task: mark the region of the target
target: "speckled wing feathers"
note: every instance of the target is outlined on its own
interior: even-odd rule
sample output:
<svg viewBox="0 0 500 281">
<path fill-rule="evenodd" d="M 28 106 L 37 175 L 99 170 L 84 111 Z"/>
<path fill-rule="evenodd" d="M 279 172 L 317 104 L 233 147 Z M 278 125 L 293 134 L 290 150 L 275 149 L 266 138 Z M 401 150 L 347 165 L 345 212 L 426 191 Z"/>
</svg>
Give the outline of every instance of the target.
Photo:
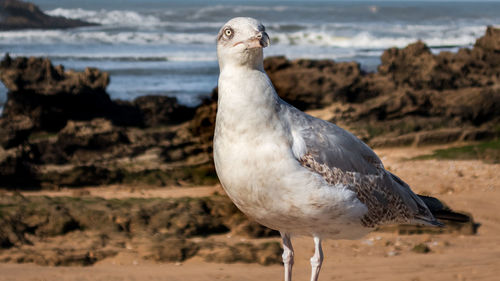
<svg viewBox="0 0 500 281">
<path fill-rule="evenodd" d="M 303 143 L 304 148 L 298 149 L 295 156 L 302 166 L 322 176 L 327 183 L 333 186 L 342 185 L 356 193 L 357 197 L 368 208 L 368 213 L 360 220 L 365 227 L 374 227 L 381 224 L 418 222 L 426 224 L 434 224 L 435 220 L 426 206 L 410 189 L 407 184 L 386 170 L 377 155 L 365 144 L 353 135 L 331 123 L 313 117 L 303 113 L 283 102 L 280 106 L 281 115 L 288 124 L 294 138 L 293 142 L 299 142 Z"/>
<path fill-rule="evenodd" d="M 362 224 L 367 227 L 374 227 L 380 224 L 395 222 L 410 222 L 412 215 L 411 211 L 400 196 L 391 191 L 392 188 L 386 188 L 386 184 L 392 184 L 387 182 L 387 176 L 382 170 L 377 174 L 363 175 L 359 173 L 348 171 L 344 171 L 335 167 L 329 167 L 316 161 L 310 154 L 306 154 L 299 160 L 302 165 L 310 170 L 319 174 L 324 178 L 326 182 L 333 186 L 342 185 L 355 192 L 359 200 L 366 205 L 368 212 L 361 220 Z"/>
</svg>

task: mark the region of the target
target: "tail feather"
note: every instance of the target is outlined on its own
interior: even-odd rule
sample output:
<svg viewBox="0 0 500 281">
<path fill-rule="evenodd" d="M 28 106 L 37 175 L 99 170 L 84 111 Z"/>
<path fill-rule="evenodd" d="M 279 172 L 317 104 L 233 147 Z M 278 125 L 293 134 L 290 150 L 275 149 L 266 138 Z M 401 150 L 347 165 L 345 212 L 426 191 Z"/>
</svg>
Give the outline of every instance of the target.
<svg viewBox="0 0 500 281">
<path fill-rule="evenodd" d="M 427 206 L 436 219 L 447 221 L 457 222 L 462 223 L 470 222 L 471 220 L 470 216 L 456 212 L 455 212 L 436 198 L 422 195 L 417 195 Z"/>
</svg>

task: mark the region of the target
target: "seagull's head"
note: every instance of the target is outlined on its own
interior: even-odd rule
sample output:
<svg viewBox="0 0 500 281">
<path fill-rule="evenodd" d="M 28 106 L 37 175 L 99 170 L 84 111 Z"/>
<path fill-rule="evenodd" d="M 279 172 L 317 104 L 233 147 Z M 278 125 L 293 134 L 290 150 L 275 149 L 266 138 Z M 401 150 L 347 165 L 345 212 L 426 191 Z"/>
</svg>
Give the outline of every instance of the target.
<svg viewBox="0 0 500 281">
<path fill-rule="evenodd" d="M 219 63 L 221 70 L 225 65 L 246 66 L 254 68 L 263 68 L 263 48 L 267 47 L 270 43 L 268 34 L 265 31 L 265 27 L 256 19 L 245 17 L 237 17 L 228 21 L 220 30 L 217 37 L 217 52 Z"/>
</svg>

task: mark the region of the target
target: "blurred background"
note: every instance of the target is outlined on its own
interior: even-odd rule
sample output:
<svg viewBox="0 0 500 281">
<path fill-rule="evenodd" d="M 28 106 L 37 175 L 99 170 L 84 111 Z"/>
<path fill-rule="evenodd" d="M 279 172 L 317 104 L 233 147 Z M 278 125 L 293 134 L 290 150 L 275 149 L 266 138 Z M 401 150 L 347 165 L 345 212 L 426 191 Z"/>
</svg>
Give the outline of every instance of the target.
<svg viewBox="0 0 500 281">
<path fill-rule="evenodd" d="M 374 148 L 386 167 L 410 185 L 416 193 L 437 197 L 466 218 L 461 221 L 445 221 L 447 228 L 436 228 L 400 225 L 382 227 L 360 240 L 326 241 L 321 280 L 498 280 L 500 273 L 500 174 L 500 1 L 296 1 L 94 0 L 35 0 L 31 3 L 15 0 L 0 0 L 0 181 L 0 280 L 260 280 L 282 279 L 280 234 L 246 218 L 230 201 L 218 181 L 213 162 L 212 144 L 217 106 L 218 67 L 214 40 L 219 29 L 230 17 L 249 16 L 262 20 L 271 38 L 271 46 L 265 49 L 264 66 L 279 96 L 305 112 L 346 128 Z M 295 257 L 294 278 L 306 280 L 310 274 L 311 238 L 294 238 Z"/>
</svg>

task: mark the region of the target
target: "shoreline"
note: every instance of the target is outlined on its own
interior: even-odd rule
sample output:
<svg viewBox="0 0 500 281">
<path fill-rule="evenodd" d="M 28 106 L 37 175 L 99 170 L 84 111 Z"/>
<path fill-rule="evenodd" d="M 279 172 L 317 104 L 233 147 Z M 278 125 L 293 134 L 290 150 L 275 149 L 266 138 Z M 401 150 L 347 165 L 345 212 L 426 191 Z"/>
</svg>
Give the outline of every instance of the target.
<svg viewBox="0 0 500 281">
<path fill-rule="evenodd" d="M 200 102 L 196 103 L 192 100 L 209 98 L 211 91 L 209 86 L 204 92 L 193 94 L 187 90 L 174 94 L 168 92 L 168 90 L 161 91 L 153 90 L 136 95 L 123 95 L 123 87 L 117 86 L 119 82 L 114 82 L 113 75 L 111 75 L 111 82 L 108 88 L 108 91 L 112 99 L 131 101 L 136 98 L 152 95 L 159 95 L 171 97 L 177 97 L 179 100 L 180 104 L 191 107 L 197 107 Z M 376 73 L 378 68 L 381 64 L 380 57 L 387 48 L 378 48 L 373 50 L 379 53 L 370 57 L 365 57 L 361 56 L 357 59 L 345 58 L 338 59 L 325 57 L 318 58 L 306 56 L 302 56 L 286 57 L 290 60 L 330 60 L 336 62 L 346 62 L 359 64 L 362 71 L 366 73 Z M 429 46 L 433 54 L 438 54 L 441 52 L 446 52 L 457 53 L 460 49 L 467 48 L 472 48 L 474 44 L 463 45 L 440 47 L 435 47 Z M 102 69 L 107 69 L 104 67 L 99 67 L 99 63 L 92 63 L 92 60 L 83 59 L 82 62 L 86 62 L 84 67 L 79 64 L 72 67 L 70 62 L 69 66 L 64 64 L 65 68 L 71 69 L 75 71 L 82 71 L 87 67 L 96 67 Z M 0 87 L 0 98 L 6 101 L 8 90 L 3 84 Z M 213 78 L 215 88 L 217 83 L 218 70 L 210 74 Z M 285 54 L 277 54 L 265 55 L 265 58 L 285 57 Z M 29 56 L 29 54 L 11 54 L 12 58 Z M 203 61 L 217 66 L 217 61 L 214 54 L 214 60 L 210 61 Z M 187 96 L 186 101 L 179 99 L 178 95 Z M 169 63 L 169 60 L 166 58 L 158 62 L 162 63 Z M 43 57 L 52 60 L 58 60 L 49 55 Z M 8 52 L 0 53 L 0 57 L 4 57 Z M 143 69 L 139 69 L 136 70 L 140 73 Z M 192 63 L 192 61 L 187 61 L 184 63 Z M 285 49 L 288 46 L 280 46 Z M 365 63 L 367 60 L 373 63 Z M 144 62 L 150 61 L 149 59 Z M 372 62 L 377 61 L 377 63 Z"/>
</svg>

